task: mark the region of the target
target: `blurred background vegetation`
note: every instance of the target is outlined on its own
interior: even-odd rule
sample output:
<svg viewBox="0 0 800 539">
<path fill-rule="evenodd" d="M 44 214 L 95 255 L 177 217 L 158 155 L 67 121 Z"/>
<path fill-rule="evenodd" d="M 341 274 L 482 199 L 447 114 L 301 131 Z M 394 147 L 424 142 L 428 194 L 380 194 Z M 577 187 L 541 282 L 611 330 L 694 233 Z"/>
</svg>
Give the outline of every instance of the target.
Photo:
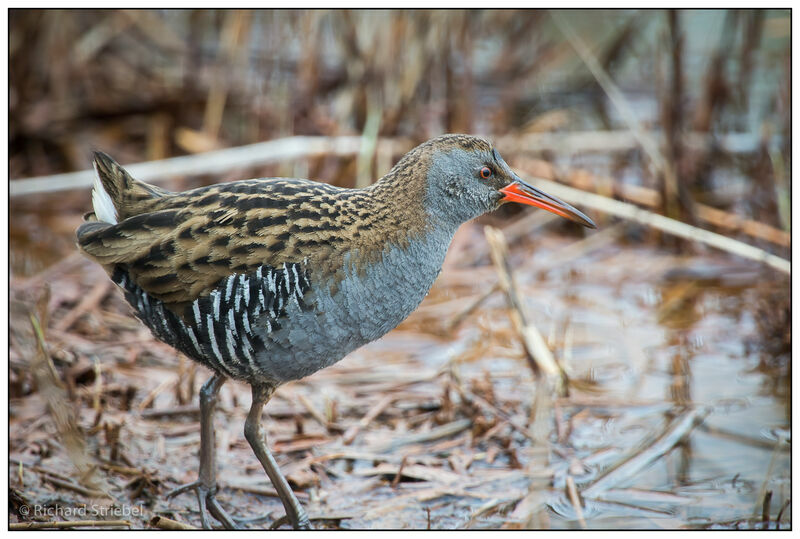
<svg viewBox="0 0 800 539">
<path fill-rule="evenodd" d="M 374 115 L 381 136 L 404 135 L 420 141 L 444 132 L 471 132 L 493 135 L 531 131 L 622 128 L 626 127 L 551 15 L 543 11 L 368 11 L 46 10 L 11 10 L 10 19 L 11 177 L 21 177 L 86 168 L 86 156 L 93 147 L 104 147 L 124 160 L 153 159 L 284 136 L 360 134 Z M 788 11 L 570 11 L 556 14 L 576 31 L 623 91 L 643 124 L 651 128 L 712 132 L 747 132 L 759 136 L 784 135 L 782 151 L 789 150 L 790 19 Z"/>
<path fill-rule="evenodd" d="M 301 175 L 342 185 L 354 185 L 357 175 L 377 178 L 412 144 L 446 132 L 466 132 L 521 141 L 505 153 L 534 156 L 564 168 L 584 167 L 611 175 L 618 182 L 653 187 L 664 194 L 661 212 L 691 222 L 695 217 L 691 204 L 694 199 L 787 230 L 789 225 L 790 115 L 790 14 L 788 10 L 587 11 L 489 10 L 368 10 L 236 11 L 190 10 L 11 10 L 9 16 L 10 177 L 14 179 L 89 168 L 91 150 L 102 149 L 123 163 L 159 159 L 295 135 L 402 137 L 408 142 L 397 154 L 377 158 L 369 170 L 358 172 L 355 157 L 323 157 L 238 173 L 256 175 Z M 543 149 L 521 137 L 532 134 L 601 132 L 588 147 L 571 147 L 569 142 Z M 582 42 L 617 88 L 624 103 L 614 102 L 575 49 Z M 642 148 L 641 139 L 624 142 L 633 126 L 656 137 L 668 171 Z M 29 198 L 14 200 L 13 209 L 23 211 Z M 597 190 L 596 180 L 579 186 Z"/>
</svg>

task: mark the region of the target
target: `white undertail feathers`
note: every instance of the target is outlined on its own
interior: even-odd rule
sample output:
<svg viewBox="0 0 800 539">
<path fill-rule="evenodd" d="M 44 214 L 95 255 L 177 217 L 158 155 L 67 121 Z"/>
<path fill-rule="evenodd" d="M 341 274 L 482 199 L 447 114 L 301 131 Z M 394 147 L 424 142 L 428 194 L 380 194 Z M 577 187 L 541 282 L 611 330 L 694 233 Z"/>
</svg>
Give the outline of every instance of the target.
<svg viewBox="0 0 800 539">
<path fill-rule="evenodd" d="M 110 196 L 105 189 L 102 184 L 99 177 L 99 171 L 95 162 L 94 167 L 96 176 L 95 176 L 92 194 L 92 202 L 95 215 L 99 221 L 115 224 L 118 224 L 118 213 Z"/>
</svg>

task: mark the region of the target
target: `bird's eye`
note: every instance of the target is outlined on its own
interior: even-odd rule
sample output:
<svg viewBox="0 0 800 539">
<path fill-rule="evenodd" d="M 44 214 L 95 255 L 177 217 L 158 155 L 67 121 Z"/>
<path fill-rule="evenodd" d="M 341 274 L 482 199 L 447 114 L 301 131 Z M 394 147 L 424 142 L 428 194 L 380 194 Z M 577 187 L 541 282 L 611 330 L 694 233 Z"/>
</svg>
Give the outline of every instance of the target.
<svg viewBox="0 0 800 539">
<path fill-rule="evenodd" d="M 488 167 L 483 167 L 480 171 L 480 176 L 484 179 L 489 179 L 492 175 L 493 174 L 492 170 Z"/>
</svg>

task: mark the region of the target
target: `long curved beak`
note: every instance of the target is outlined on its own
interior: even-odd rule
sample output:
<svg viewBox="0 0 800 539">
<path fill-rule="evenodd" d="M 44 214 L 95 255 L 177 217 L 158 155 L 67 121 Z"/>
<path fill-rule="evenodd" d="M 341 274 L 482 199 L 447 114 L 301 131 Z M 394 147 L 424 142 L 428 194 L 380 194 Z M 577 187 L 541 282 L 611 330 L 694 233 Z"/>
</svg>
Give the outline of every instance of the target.
<svg viewBox="0 0 800 539">
<path fill-rule="evenodd" d="M 547 194 L 514 175 L 514 181 L 499 191 L 505 195 L 501 201 L 516 202 L 541 208 L 573 221 L 589 228 L 597 228 L 594 222 L 584 214 L 569 204 L 561 200 L 554 196 Z"/>
</svg>

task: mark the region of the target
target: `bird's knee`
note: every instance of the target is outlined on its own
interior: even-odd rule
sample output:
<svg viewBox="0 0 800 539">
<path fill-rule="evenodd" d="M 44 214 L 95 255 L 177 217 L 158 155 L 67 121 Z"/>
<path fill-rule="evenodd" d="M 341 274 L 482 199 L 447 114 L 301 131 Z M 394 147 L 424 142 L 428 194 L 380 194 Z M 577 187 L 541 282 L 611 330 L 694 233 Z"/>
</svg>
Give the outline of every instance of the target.
<svg viewBox="0 0 800 539">
<path fill-rule="evenodd" d="M 245 438 L 251 446 L 256 443 L 260 439 L 261 431 L 259 423 L 248 418 L 245 422 L 244 427 L 244 432 Z"/>
<path fill-rule="evenodd" d="M 209 387 L 209 385 L 205 383 L 202 387 L 199 393 L 199 398 L 201 406 L 207 406 L 215 400 L 217 393 L 213 387 Z"/>
<path fill-rule="evenodd" d="M 201 406 L 207 406 L 214 402 L 221 387 L 224 383 L 225 380 L 217 375 L 211 378 L 203 384 L 199 392 L 199 399 Z"/>
</svg>

